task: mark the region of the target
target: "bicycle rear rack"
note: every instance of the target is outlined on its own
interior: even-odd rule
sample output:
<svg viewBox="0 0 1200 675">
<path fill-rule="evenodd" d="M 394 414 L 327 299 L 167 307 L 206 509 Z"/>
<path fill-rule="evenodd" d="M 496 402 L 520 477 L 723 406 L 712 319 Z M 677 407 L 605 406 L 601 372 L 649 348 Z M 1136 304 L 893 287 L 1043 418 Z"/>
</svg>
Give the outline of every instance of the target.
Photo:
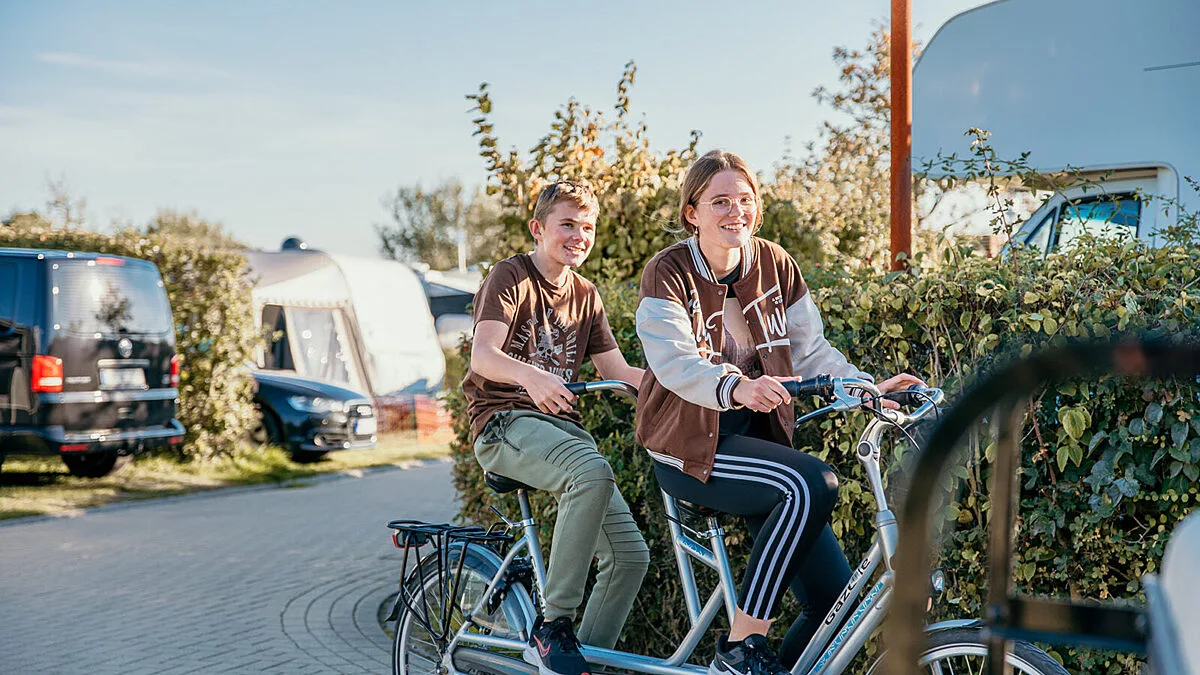
<svg viewBox="0 0 1200 675">
<path fill-rule="evenodd" d="M 445 523 L 430 523 L 412 520 L 394 520 L 388 523 L 396 547 L 403 551 L 398 599 L 388 620 L 399 618 L 401 607 L 407 608 L 415 620 L 443 647 L 456 630 L 451 627 L 453 617 L 461 614 L 458 592 L 468 544 L 475 543 L 485 545 L 502 556 L 515 538 L 498 524 L 486 529 L 479 526 L 455 526 Z M 425 592 L 425 578 L 436 572 L 436 607 L 430 608 L 430 594 Z M 428 545 L 433 547 L 429 554 L 418 557 L 411 573 L 406 574 L 410 550 L 417 550 Z M 452 559 L 457 551 L 457 560 Z"/>
</svg>

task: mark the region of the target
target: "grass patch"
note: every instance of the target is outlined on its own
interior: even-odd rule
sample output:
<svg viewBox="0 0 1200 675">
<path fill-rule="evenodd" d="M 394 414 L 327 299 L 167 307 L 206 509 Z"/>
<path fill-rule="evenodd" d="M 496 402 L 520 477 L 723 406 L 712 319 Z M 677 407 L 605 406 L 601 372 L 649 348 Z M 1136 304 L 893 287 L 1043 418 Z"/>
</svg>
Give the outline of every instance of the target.
<svg viewBox="0 0 1200 675">
<path fill-rule="evenodd" d="M 326 473 L 351 472 L 375 466 L 396 465 L 416 460 L 444 457 L 449 453 L 448 443 L 442 440 L 417 439 L 413 433 L 382 434 L 376 449 L 333 451 L 318 463 L 294 464 L 286 452 L 276 447 L 244 447 L 231 456 L 209 461 L 180 461 L 164 455 L 142 455 L 114 474 L 100 479 L 82 479 L 71 476 L 58 457 L 7 457 L 0 472 L 0 520 L 47 514 L 67 515 L 97 506 L 238 486 L 291 482 Z"/>
</svg>

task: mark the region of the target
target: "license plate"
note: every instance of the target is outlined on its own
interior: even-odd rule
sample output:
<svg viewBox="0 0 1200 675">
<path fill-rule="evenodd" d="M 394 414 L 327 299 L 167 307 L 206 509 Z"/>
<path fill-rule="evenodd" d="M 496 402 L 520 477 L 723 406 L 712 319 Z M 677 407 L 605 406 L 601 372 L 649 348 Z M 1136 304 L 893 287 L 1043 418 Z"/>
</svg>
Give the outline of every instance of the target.
<svg viewBox="0 0 1200 675">
<path fill-rule="evenodd" d="M 373 418 L 361 418 L 354 421 L 354 433 L 359 436 L 374 435 L 377 429 L 377 419 L 372 417 Z"/>
<path fill-rule="evenodd" d="M 146 383 L 144 370 L 140 368 L 118 368 L 114 369 L 100 369 L 100 388 L 146 388 Z"/>
</svg>

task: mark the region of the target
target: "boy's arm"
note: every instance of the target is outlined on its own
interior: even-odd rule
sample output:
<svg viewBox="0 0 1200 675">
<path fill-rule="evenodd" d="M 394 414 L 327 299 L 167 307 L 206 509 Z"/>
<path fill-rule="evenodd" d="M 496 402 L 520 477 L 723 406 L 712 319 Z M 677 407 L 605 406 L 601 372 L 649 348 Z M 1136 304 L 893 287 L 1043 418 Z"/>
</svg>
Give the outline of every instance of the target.
<svg viewBox="0 0 1200 675">
<path fill-rule="evenodd" d="M 602 379 L 612 379 L 626 382 L 639 387 L 645 370 L 628 365 L 623 355 L 619 349 L 613 349 L 602 353 L 591 355 L 591 359 Z"/>
<path fill-rule="evenodd" d="M 526 390 L 539 410 L 548 414 L 559 414 L 571 410 L 577 397 L 565 388 L 563 378 L 517 360 L 504 353 L 503 345 L 508 333 L 508 325 L 501 321 L 491 320 L 481 320 L 475 326 L 470 366 L 473 371 L 485 378 L 496 382 L 519 385 Z"/>
</svg>

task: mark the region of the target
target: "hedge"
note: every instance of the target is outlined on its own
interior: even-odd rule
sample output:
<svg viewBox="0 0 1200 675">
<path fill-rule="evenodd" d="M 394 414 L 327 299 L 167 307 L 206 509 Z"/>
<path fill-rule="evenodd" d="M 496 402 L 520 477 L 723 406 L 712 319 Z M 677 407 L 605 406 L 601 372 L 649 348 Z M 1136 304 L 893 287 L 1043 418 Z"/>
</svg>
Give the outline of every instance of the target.
<svg viewBox="0 0 1200 675">
<path fill-rule="evenodd" d="M 955 393 L 994 364 L 1070 338 L 1107 337 L 1117 331 L 1146 331 L 1182 337 L 1198 325 L 1197 248 L 1147 249 L 1140 245 L 1093 242 L 1069 254 L 1044 258 L 986 259 L 950 249 L 937 268 L 882 277 L 870 270 L 812 269 L 809 280 L 824 317 L 828 339 L 865 370 L 885 376 L 905 369 Z M 1035 397 L 1025 427 L 1015 581 L 1020 592 L 1079 598 L 1141 598 L 1140 576 L 1157 569 L 1169 534 L 1200 498 L 1200 426 L 1195 383 L 1144 383 L 1104 378 L 1097 381 L 1064 383 Z M 623 648 L 667 654 L 688 628 L 658 492 L 648 455 L 633 443 L 633 404 L 614 396 L 592 397 L 581 402 L 585 423 L 612 464 L 621 490 L 650 544 L 653 564 L 623 638 Z M 941 563 L 950 583 L 936 613 L 947 616 L 979 616 L 983 602 L 990 448 L 984 439 L 950 479 L 955 482 L 954 498 L 947 504 Z M 871 530 L 869 489 L 851 450 L 866 419 L 831 418 L 796 433 L 795 446 L 830 463 L 842 479 L 833 526 L 853 562 L 865 552 Z M 448 393 L 456 421 L 455 476 L 463 521 L 487 523 L 495 519 L 486 506 L 507 501 L 487 491 L 470 447 L 460 391 Z M 634 325 L 636 290 L 631 284 L 599 283 L 619 345 L 631 363 L 644 364 Z M 1131 658 L 1068 649 L 1059 653 L 1070 668 L 1090 672 L 1135 672 Z M 552 501 L 541 494 L 534 500 L 547 542 L 554 516 Z M 739 557 L 747 553 L 744 531 L 735 527 L 730 541 Z"/>
</svg>

